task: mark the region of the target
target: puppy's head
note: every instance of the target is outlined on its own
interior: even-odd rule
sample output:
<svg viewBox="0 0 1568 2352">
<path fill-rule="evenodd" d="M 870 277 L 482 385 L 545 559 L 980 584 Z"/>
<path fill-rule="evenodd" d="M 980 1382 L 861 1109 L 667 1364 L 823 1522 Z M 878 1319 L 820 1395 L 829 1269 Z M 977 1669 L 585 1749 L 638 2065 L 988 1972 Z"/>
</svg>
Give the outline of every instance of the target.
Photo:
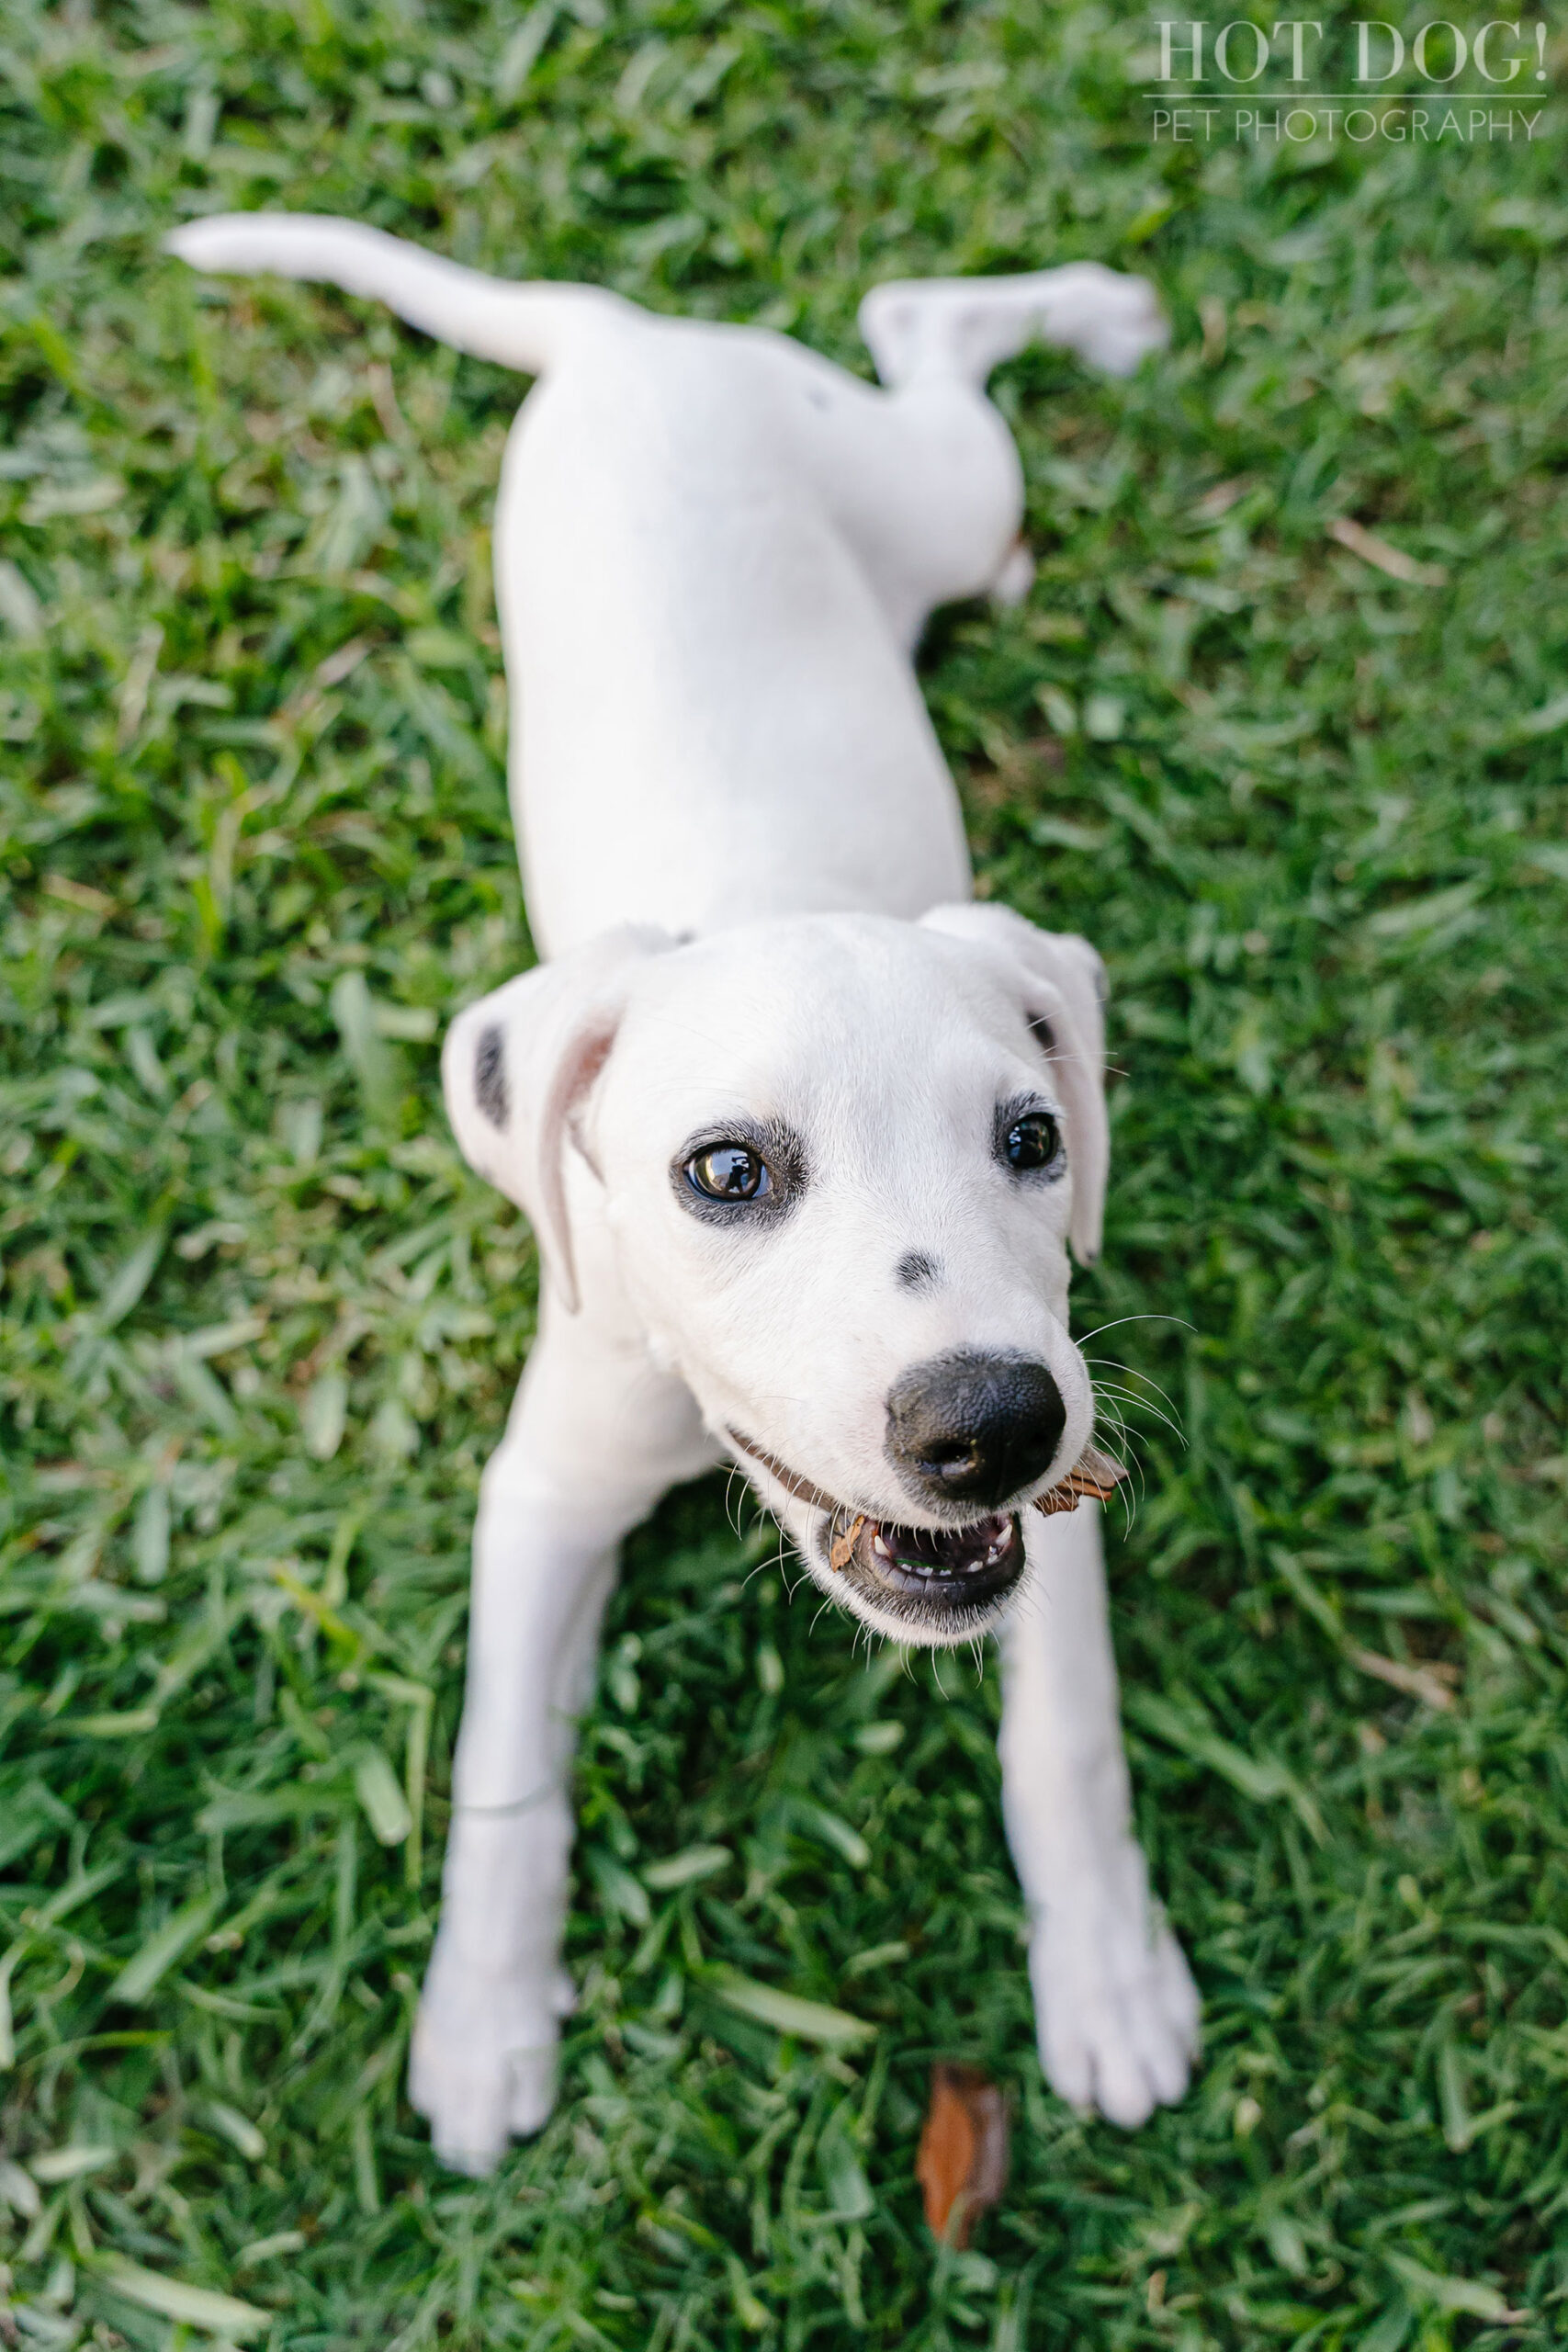
<svg viewBox="0 0 1568 2352">
<path fill-rule="evenodd" d="M 919 924 L 852 914 L 757 922 L 679 947 L 659 934 L 620 932 L 511 983 L 458 1017 L 445 1049 L 447 1103 L 465 1156 L 532 1216 L 552 1287 L 575 1310 L 585 1252 L 609 1250 L 658 1361 L 678 1374 L 788 1529 L 816 1581 L 866 1623 L 903 1641 L 939 1645 L 970 1637 L 1003 1613 L 1025 1566 L 1020 1512 L 1073 1469 L 1090 1439 L 1091 1383 L 1067 1329 L 1068 1239 L 1081 1260 L 1098 1252 L 1107 1161 L 1100 961 L 1083 941 L 1044 933 L 1004 909 L 940 909 Z"/>
</svg>

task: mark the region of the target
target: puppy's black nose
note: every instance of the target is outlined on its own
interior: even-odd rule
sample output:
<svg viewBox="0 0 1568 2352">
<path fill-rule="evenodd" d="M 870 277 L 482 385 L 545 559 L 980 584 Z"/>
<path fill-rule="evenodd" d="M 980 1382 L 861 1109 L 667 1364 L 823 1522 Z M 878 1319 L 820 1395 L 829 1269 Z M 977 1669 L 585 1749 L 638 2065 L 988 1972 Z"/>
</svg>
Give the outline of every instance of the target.
<svg viewBox="0 0 1568 2352">
<path fill-rule="evenodd" d="M 987 1355 L 964 1350 L 914 1367 L 900 1376 L 887 1396 L 887 1453 L 911 1490 L 931 1500 L 971 1503 L 983 1511 L 997 1508 L 1049 1469 L 1065 1426 L 1065 1406 L 1055 1380 L 1045 1364 L 1021 1355 Z"/>
</svg>

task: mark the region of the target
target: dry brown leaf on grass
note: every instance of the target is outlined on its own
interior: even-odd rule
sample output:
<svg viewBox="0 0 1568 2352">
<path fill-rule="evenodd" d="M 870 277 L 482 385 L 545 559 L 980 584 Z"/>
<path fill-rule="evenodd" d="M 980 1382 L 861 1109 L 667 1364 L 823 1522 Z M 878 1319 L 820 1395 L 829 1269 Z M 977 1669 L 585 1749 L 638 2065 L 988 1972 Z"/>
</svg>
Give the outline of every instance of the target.
<svg viewBox="0 0 1568 2352">
<path fill-rule="evenodd" d="M 933 2067 L 931 2101 L 917 2155 L 916 2177 L 922 2190 L 927 2222 L 935 2235 L 962 2249 L 967 2245 L 975 2216 L 1000 2200 L 1009 2172 L 1008 2109 L 1002 2090 L 976 2068 L 942 2063 Z"/>
<path fill-rule="evenodd" d="M 46 872 L 42 877 L 41 888 L 45 893 L 85 911 L 102 916 L 116 911 L 116 901 L 101 890 L 61 873 Z"/>
<path fill-rule="evenodd" d="M 1419 561 L 1351 519 L 1340 517 L 1331 521 L 1328 526 L 1329 536 L 1360 560 L 1403 583 L 1437 587 L 1445 584 L 1449 575 L 1445 567 Z"/>
<path fill-rule="evenodd" d="M 1363 1672 L 1438 1711 L 1445 1711 L 1454 1705 L 1454 1691 L 1450 1686 L 1459 1680 L 1458 1669 L 1445 1663 L 1427 1661 L 1418 1665 L 1407 1664 L 1358 1647 L 1348 1650 L 1348 1660 Z"/>
</svg>

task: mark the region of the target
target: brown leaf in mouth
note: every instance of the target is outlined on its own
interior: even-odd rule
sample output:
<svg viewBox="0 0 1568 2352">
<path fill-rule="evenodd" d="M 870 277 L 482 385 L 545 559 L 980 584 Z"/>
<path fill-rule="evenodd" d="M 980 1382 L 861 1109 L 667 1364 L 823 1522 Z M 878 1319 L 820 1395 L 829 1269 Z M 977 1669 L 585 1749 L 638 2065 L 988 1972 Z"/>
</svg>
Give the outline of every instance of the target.
<svg viewBox="0 0 1568 2352">
<path fill-rule="evenodd" d="M 1009 2168 L 1008 2109 L 1002 2090 L 976 2068 L 940 2063 L 932 2068 L 931 2101 L 917 2155 L 916 2177 L 922 2190 L 926 2218 L 934 2234 L 961 2249 L 967 2245 L 975 2217 L 998 2201 L 1006 2186 Z"/>
<path fill-rule="evenodd" d="M 834 1536 L 829 1551 L 829 1566 L 836 1572 L 842 1572 L 852 1555 L 861 1532 L 866 1522 L 865 1513 L 852 1518 L 846 1526 Z"/>
<path fill-rule="evenodd" d="M 1111 1498 L 1119 1484 L 1129 1475 L 1125 1469 L 1092 1444 L 1087 1446 L 1072 1471 L 1049 1490 L 1035 1498 L 1035 1508 L 1046 1516 L 1075 1510 L 1079 1500 L 1089 1498 L 1103 1501 Z"/>
</svg>

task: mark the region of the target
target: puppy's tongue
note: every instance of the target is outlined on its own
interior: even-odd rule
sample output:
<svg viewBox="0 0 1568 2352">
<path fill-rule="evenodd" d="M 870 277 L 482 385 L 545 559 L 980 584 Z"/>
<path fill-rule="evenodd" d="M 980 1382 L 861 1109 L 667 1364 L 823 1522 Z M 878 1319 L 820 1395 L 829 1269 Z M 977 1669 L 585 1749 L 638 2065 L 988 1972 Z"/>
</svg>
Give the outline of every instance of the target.
<svg viewBox="0 0 1568 2352">
<path fill-rule="evenodd" d="M 1016 1515 L 995 1515 L 964 1529 L 917 1528 L 856 1515 L 841 1518 L 829 1546 L 829 1566 L 840 1572 L 853 1563 L 864 1577 L 890 1590 L 933 1599 L 968 1597 L 976 1588 L 1010 1580 L 1021 1565 L 1022 1537 Z"/>
</svg>

